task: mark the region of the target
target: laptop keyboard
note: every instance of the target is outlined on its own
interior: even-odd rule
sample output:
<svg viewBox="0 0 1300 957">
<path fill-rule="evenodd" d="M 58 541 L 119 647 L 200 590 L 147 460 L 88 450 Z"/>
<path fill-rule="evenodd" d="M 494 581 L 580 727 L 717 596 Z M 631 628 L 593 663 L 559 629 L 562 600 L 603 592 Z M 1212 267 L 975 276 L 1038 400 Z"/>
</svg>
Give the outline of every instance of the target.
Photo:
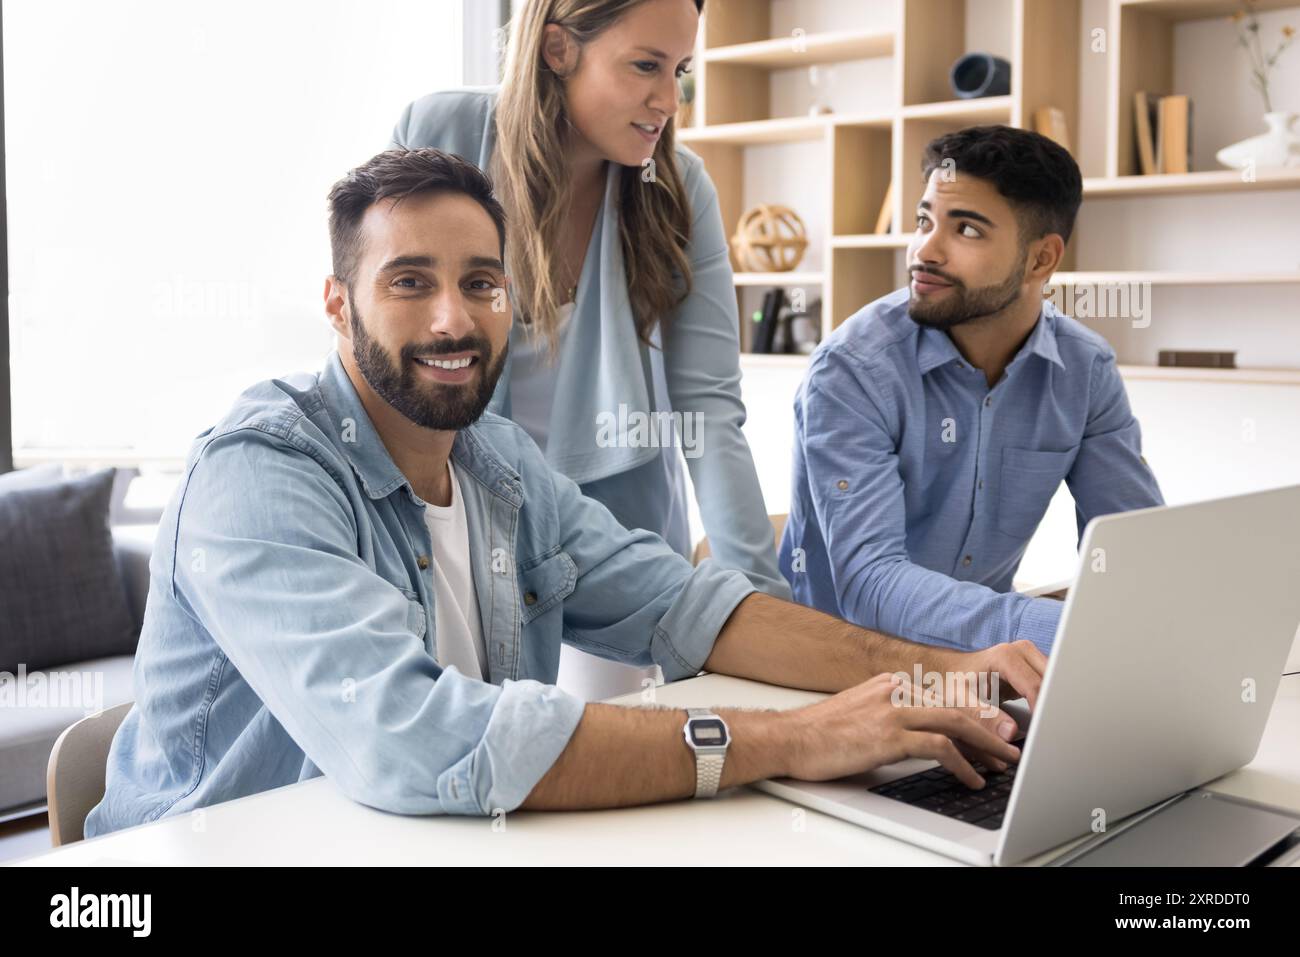
<svg viewBox="0 0 1300 957">
<path fill-rule="evenodd" d="M 1000 829 L 1014 782 L 1017 765 L 1010 765 L 1006 772 L 996 772 L 976 762 L 973 766 L 985 780 L 985 788 L 973 791 L 945 768 L 936 768 L 916 773 L 869 789 L 872 793 L 902 801 L 907 804 L 990 830 Z"/>
</svg>

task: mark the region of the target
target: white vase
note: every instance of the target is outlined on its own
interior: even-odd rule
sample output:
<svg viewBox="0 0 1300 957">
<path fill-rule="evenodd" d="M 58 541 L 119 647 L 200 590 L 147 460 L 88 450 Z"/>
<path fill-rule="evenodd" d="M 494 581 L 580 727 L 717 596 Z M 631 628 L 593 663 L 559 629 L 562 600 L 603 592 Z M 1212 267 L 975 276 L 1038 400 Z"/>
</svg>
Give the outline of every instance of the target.
<svg viewBox="0 0 1300 957">
<path fill-rule="evenodd" d="M 1278 111 L 1265 114 L 1264 119 L 1269 128 L 1267 132 L 1226 147 L 1216 152 L 1216 159 L 1225 166 L 1236 169 L 1300 168 L 1300 134 L 1292 128 L 1298 114 Z"/>
</svg>

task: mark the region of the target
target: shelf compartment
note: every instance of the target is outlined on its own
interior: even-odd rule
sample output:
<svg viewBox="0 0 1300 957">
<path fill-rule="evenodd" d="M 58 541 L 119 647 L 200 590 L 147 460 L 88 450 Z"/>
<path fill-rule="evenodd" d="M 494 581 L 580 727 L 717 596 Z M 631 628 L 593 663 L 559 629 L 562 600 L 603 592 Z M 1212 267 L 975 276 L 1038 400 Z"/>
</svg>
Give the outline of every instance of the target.
<svg viewBox="0 0 1300 957">
<path fill-rule="evenodd" d="M 825 332 L 832 331 L 865 305 L 893 291 L 902 285 L 897 279 L 897 264 L 898 249 L 890 247 L 832 247 L 827 251 L 832 266 L 828 291 L 830 327 Z M 824 330 L 827 316 L 824 312 L 823 320 Z"/>
<path fill-rule="evenodd" d="M 903 3 L 900 44 L 902 50 L 901 77 L 901 102 L 906 105 L 928 104 L 949 99 L 953 95 L 948 77 L 952 66 L 965 52 L 965 37 L 966 5 L 964 0 L 911 0 Z"/>
<path fill-rule="evenodd" d="M 832 166 L 826 192 L 830 213 L 831 235 L 852 235 L 873 233 L 892 178 L 893 170 L 892 147 L 892 128 L 842 124 L 832 126 L 830 132 L 830 157 Z M 898 220 L 897 203 L 891 202 L 891 224 Z"/>
</svg>

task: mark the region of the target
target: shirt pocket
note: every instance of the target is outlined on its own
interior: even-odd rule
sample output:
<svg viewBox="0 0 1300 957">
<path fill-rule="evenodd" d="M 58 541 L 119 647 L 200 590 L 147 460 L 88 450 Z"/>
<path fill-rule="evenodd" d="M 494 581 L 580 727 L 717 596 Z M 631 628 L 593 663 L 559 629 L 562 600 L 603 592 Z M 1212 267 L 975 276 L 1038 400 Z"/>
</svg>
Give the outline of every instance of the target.
<svg viewBox="0 0 1300 957">
<path fill-rule="evenodd" d="M 418 593 L 408 589 L 398 587 L 408 602 L 408 614 L 407 627 L 417 638 L 424 639 L 427 628 L 427 614 Z"/>
<path fill-rule="evenodd" d="M 997 527 L 1005 534 L 1024 540 L 1032 536 L 1057 490 L 1070 469 L 1078 450 L 1077 446 L 1063 451 L 1040 450 L 1008 447 L 1003 449 L 997 520 Z"/>
<path fill-rule="evenodd" d="M 577 576 L 576 565 L 566 551 L 558 550 L 554 553 L 542 556 L 521 565 L 519 571 L 519 590 L 521 606 L 522 624 L 527 625 L 559 604 L 575 590 Z"/>
</svg>

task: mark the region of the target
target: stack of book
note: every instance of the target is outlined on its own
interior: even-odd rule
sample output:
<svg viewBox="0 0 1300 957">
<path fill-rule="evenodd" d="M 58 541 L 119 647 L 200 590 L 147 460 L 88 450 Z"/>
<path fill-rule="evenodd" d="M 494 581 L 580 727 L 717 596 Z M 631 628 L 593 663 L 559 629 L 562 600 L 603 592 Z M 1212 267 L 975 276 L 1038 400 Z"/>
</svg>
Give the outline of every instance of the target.
<svg viewBox="0 0 1300 957">
<path fill-rule="evenodd" d="M 1157 96 L 1140 90 L 1135 95 L 1136 140 L 1140 172 L 1145 175 L 1165 173 L 1186 173 L 1191 171 L 1191 132 L 1192 104 L 1186 95 Z"/>
</svg>

